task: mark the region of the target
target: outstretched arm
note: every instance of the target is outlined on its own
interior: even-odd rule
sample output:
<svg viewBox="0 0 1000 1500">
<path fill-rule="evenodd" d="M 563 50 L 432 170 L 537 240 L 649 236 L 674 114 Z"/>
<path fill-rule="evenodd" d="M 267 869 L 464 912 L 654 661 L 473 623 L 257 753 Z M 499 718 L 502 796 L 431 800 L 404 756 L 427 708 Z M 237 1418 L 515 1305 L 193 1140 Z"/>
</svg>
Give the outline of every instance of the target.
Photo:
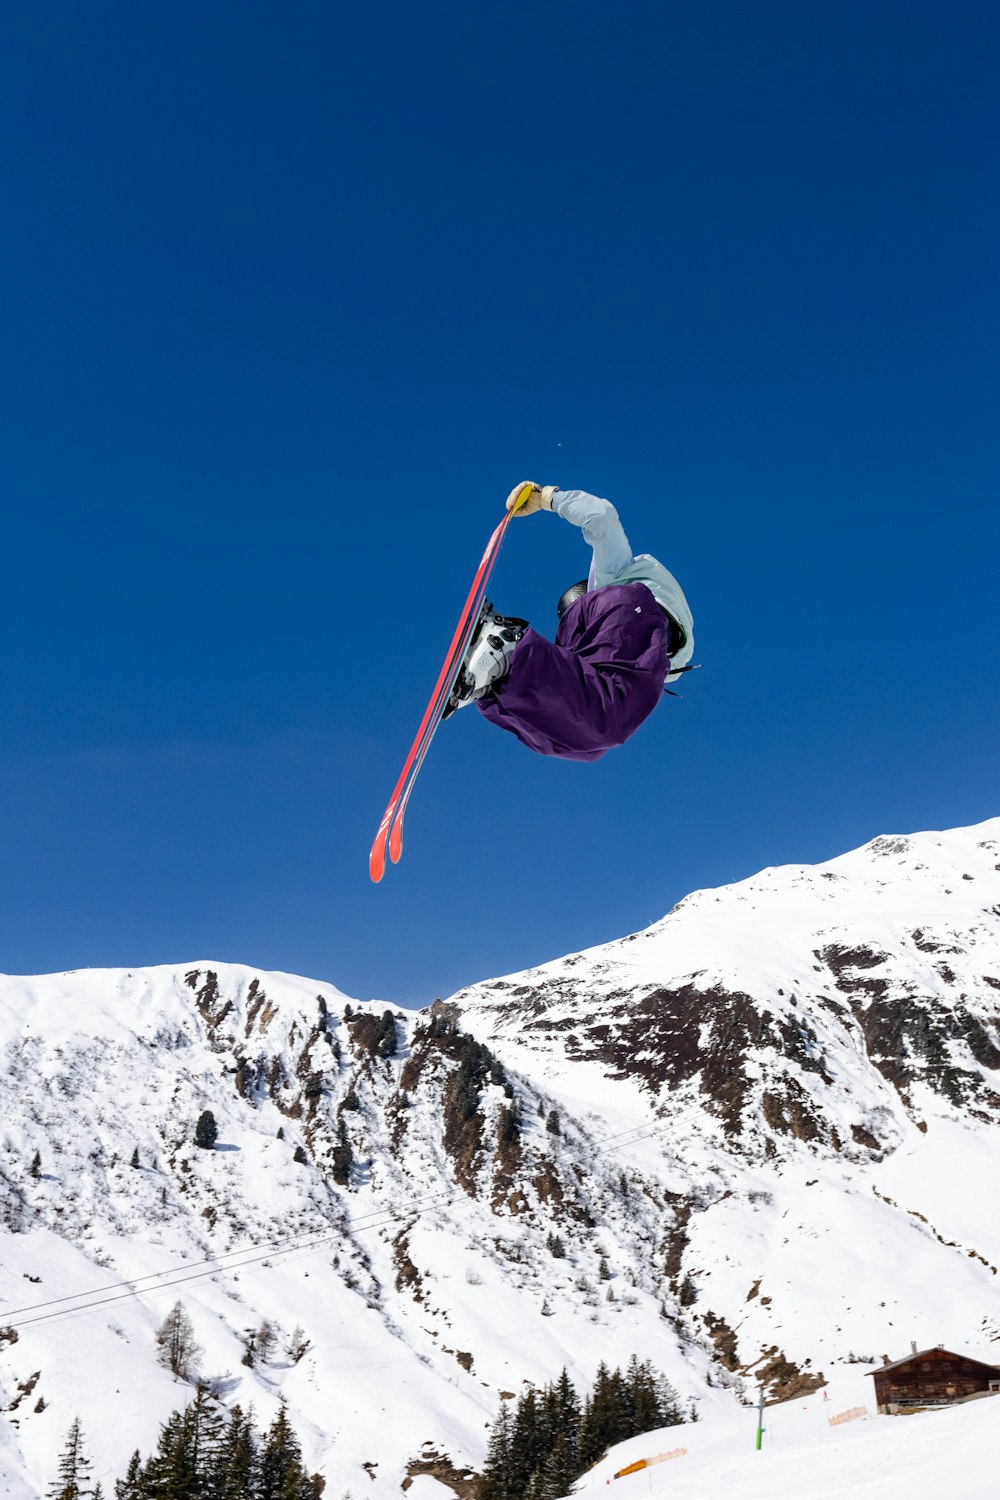
<svg viewBox="0 0 1000 1500">
<path fill-rule="evenodd" d="M 622 527 L 615 507 L 608 501 L 580 490 L 560 490 L 555 486 L 533 486 L 530 497 L 517 511 L 517 516 L 526 516 L 541 510 L 550 510 L 582 529 L 585 540 L 592 546 L 594 554 L 591 572 L 591 586 L 601 586 L 613 581 L 633 560 L 632 550 Z M 511 510 L 525 482 L 515 487 L 506 504 Z"/>
<path fill-rule="evenodd" d="M 582 529 L 584 537 L 593 549 L 593 576 L 595 583 L 608 582 L 622 573 L 633 560 L 632 550 L 615 508 L 608 500 L 594 496 L 580 490 L 556 491 L 552 500 L 552 510 L 566 520 Z"/>
</svg>

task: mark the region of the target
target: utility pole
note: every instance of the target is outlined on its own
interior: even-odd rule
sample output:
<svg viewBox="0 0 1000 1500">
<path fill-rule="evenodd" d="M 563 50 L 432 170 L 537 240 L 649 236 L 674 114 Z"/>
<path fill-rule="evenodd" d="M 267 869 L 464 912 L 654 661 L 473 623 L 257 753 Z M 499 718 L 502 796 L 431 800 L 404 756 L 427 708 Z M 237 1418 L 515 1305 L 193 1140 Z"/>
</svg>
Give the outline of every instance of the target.
<svg viewBox="0 0 1000 1500">
<path fill-rule="evenodd" d="M 761 1384 L 758 1405 L 758 1421 L 756 1433 L 755 1446 L 756 1451 L 760 1451 L 762 1446 L 764 1402 L 764 1388 Z"/>
</svg>

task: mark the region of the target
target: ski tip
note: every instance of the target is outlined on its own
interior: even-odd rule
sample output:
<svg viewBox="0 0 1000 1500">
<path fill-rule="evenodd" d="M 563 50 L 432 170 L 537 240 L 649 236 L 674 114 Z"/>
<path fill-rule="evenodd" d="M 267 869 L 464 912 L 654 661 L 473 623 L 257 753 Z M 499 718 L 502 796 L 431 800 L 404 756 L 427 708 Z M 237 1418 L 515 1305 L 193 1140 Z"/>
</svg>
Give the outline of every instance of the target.
<svg viewBox="0 0 1000 1500">
<path fill-rule="evenodd" d="M 402 852 L 402 827 L 401 823 L 398 819 L 394 824 L 391 831 L 389 841 L 389 857 L 393 864 L 397 864 L 401 858 Z"/>
<path fill-rule="evenodd" d="M 384 835 L 380 833 L 369 855 L 369 869 L 370 877 L 373 883 L 379 883 L 385 871 L 385 840 Z"/>
</svg>

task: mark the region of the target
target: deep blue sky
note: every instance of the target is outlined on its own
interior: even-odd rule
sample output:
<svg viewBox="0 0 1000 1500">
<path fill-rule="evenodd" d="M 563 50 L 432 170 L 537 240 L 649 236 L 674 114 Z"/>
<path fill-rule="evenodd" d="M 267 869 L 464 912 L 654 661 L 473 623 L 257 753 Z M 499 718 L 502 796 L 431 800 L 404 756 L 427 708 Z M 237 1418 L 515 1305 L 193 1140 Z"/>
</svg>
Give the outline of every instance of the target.
<svg viewBox="0 0 1000 1500">
<path fill-rule="evenodd" d="M 998 814 L 999 153 L 995 105 L 1000 15 L 995 5 L 898 0 L 480 4 L 21 3 L 0 16 L 0 234 L 3 544 L 0 661 L 0 967 L 16 972 L 217 958 L 314 974 L 357 994 L 410 1003 L 647 925 L 692 888 L 737 879 L 773 862 L 820 860 L 883 832 L 963 824 Z M 404 863 L 372 888 L 366 854 L 479 556 L 513 482 L 525 476 L 612 497 L 636 550 L 652 551 L 679 575 L 694 609 L 702 670 L 622 748 L 592 768 L 537 759 L 468 710 L 442 728 L 412 801 Z M 512 525 L 491 592 L 501 608 L 553 629 L 556 596 L 587 567 L 580 535 L 551 516 Z"/>
</svg>

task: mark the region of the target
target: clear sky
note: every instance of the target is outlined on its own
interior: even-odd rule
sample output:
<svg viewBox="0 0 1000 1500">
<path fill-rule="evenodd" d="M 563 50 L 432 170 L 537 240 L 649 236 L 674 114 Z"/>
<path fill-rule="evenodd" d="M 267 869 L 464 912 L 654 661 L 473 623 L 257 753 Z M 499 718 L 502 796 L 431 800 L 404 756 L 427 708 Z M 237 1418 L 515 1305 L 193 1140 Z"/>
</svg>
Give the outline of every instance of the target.
<svg viewBox="0 0 1000 1500">
<path fill-rule="evenodd" d="M 14 972 L 217 958 L 311 974 L 359 995 L 411 1003 L 648 925 L 691 889 L 738 879 L 772 863 L 821 860 L 880 833 L 969 823 L 998 813 L 998 604 L 1000 13 L 995 4 L 906 0 L 639 0 L 614 3 L 126 3 L 14 0 L 0 16 L 0 186 L 2 587 L 0 591 L 0 968 Z M 481 551 L 513 482 L 526 477 L 613 498 L 635 549 L 654 553 L 679 576 L 694 609 L 701 670 L 622 748 L 591 767 L 536 758 L 469 709 L 442 727 L 412 800 L 404 862 L 373 888 L 366 855 Z M 566 523 L 545 514 L 512 525 L 491 589 L 498 607 L 552 631 L 558 593 L 587 570 L 586 544 Z"/>
</svg>

